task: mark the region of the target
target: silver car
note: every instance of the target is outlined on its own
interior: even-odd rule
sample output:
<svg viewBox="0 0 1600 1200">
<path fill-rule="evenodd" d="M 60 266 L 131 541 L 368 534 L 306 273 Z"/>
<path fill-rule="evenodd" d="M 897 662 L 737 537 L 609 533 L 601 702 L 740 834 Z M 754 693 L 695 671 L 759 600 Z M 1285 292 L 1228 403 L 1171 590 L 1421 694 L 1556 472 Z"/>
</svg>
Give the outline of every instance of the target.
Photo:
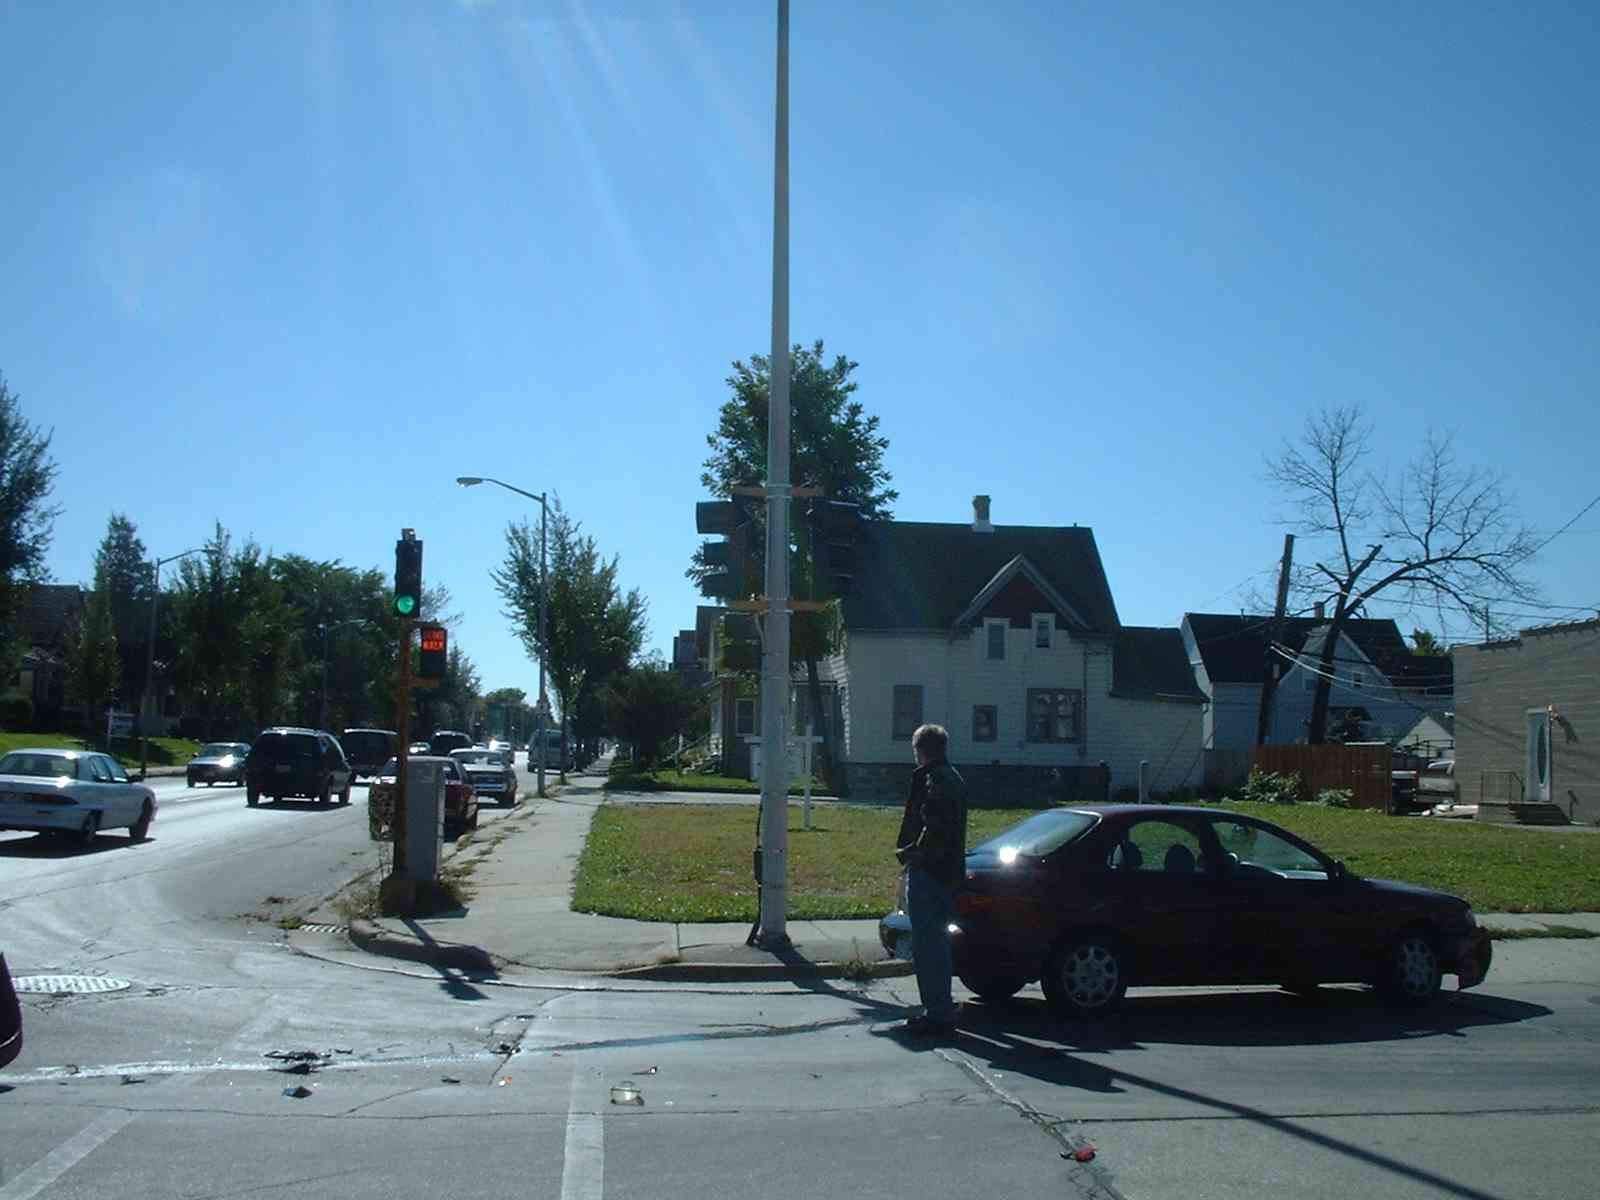
<svg viewBox="0 0 1600 1200">
<path fill-rule="evenodd" d="M 85 849 L 93 844 L 99 831 L 127 827 L 134 842 L 144 841 L 158 808 L 154 789 L 132 780 L 114 758 L 98 752 L 51 748 L 13 750 L 0 759 L 0 829 L 71 836 Z"/>
</svg>

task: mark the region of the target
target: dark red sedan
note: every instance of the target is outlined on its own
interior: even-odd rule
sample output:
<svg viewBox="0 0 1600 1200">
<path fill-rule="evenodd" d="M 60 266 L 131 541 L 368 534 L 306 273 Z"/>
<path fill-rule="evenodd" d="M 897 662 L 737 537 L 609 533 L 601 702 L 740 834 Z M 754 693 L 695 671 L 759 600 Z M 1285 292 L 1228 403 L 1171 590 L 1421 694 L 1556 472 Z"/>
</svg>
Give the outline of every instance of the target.
<svg viewBox="0 0 1600 1200">
<path fill-rule="evenodd" d="M 1315 847 L 1270 822 L 1223 810 L 1170 806 L 1098 806 L 1042 811 L 970 851 L 950 933 L 956 974 L 979 997 L 998 1002 L 1038 979 L 1052 1008 L 1062 1016 L 1087 1016 L 1114 1009 L 1130 985 L 1275 984 L 1298 991 L 1333 982 L 1370 982 L 1399 1004 L 1422 1005 L 1435 999 L 1445 973 L 1457 975 L 1461 989 L 1481 983 L 1491 963 L 1492 945 L 1464 899 L 1412 885 L 1358 877 Z M 880 923 L 880 938 L 891 952 L 909 958 L 909 924 L 902 905 Z"/>
</svg>

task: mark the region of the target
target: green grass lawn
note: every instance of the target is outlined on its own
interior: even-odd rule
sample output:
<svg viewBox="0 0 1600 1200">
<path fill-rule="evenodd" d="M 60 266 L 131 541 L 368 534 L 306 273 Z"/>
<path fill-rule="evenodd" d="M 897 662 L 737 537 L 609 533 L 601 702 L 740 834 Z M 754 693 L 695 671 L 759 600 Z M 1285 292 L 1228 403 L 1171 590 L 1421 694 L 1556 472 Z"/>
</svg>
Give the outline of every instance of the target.
<svg viewBox="0 0 1600 1200">
<path fill-rule="evenodd" d="M 103 738 L 94 738 L 90 744 L 80 737 L 59 733 L 22 733 L 0 732 L 0 755 L 15 749 L 47 747 L 56 748 L 105 750 Z M 198 750 L 200 743 L 189 739 L 173 738 L 151 738 L 149 745 L 149 764 L 153 766 L 181 765 L 188 762 Z M 138 768 L 140 754 L 140 744 L 138 738 L 113 738 L 111 752 L 126 768 Z"/>
<path fill-rule="evenodd" d="M 1257 815 L 1295 832 L 1346 863 L 1353 873 L 1418 883 L 1461 895 L 1482 911 L 1533 912 L 1600 911 L 1600 834 L 1565 834 L 1423 819 L 1396 819 L 1379 814 L 1306 805 L 1235 804 L 1222 806 Z M 755 841 L 755 812 L 747 807 L 608 805 L 598 811 L 577 868 L 572 909 L 634 919 L 688 922 L 755 920 L 757 902 L 750 855 Z M 900 817 L 899 809 L 830 805 L 815 812 L 812 832 L 800 831 L 800 815 L 791 811 L 789 915 L 798 919 L 876 918 L 891 908 L 898 870 L 892 851 Z M 973 846 L 1037 810 L 972 810 L 967 843 Z"/>
<path fill-rule="evenodd" d="M 609 790 L 649 792 L 660 791 L 703 792 L 759 794 L 761 784 L 747 779 L 667 768 L 638 771 L 626 766 L 613 766 L 604 787 Z M 795 779 L 789 785 L 790 794 L 799 795 L 804 792 L 804 779 Z M 827 794 L 819 782 L 813 781 L 812 793 L 815 797 Z"/>
</svg>

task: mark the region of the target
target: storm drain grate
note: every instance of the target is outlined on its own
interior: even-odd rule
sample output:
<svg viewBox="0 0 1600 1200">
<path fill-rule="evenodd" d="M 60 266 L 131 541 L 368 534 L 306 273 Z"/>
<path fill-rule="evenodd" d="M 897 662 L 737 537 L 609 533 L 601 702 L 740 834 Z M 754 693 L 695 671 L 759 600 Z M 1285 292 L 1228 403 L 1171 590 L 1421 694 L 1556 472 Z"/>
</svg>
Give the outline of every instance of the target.
<svg viewBox="0 0 1600 1200">
<path fill-rule="evenodd" d="M 298 930 L 328 934 L 341 934 L 347 932 L 348 926 L 338 924 L 306 922 L 298 926 Z"/>
<path fill-rule="evenodd" d="M 60 975 L 22 975 L 13 980 L 15 992 L 53 995 L 110 993 L 127 989 L 132 986 L 130 981 L 104 976 Z"/>
</svg>

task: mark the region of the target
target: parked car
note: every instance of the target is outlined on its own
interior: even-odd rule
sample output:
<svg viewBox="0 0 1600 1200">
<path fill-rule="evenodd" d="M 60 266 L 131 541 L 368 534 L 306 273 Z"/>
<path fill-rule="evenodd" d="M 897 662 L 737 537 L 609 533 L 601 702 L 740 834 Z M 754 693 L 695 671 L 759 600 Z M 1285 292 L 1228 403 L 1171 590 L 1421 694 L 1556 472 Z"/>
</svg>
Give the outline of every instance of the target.
<svg viewBox="0 0 1600 1200">
<path fill-rule="evenodd" d="M 446 787 L 444 822 L 446 837 L 478 827 L 478 799 L 475 789 L 455 758 L 444 756 L 428 756 L 443 763 Z M 370 786 L 368 797 L 369 830 L 373 840 L 391 840 L 394 806 L 398 776 L 398 758 L 389 760 Z"/>
<path fill-rule="evenodd" d="M 437 730 L 429 738 L 429 753 L 440 756 L 446 756 L 456 749 L 472 748 L 475 740 L 467 733 L 451 730 Z"/>
<path fill-rule="evenodd" d="M 353 777 L 376 775 L 385 763 L 398 752 L 398 732 L 372 728 L 353 728 L 344 731 L 338 740 L 350 764 Z"/>
<path fill-rule="evenodd" d="M 0 758 L 0 829 L 72 836 L 84 847 L 92 845 L 99 831 L 128 827 L 132 842 L 145 841 L 159 806 L 153 788 L 131 780 L 119 762 L 106 754 L 68 749 L 42 748 L 11 751 Z"/>
<path fill-rule="evenodd" d="M 430 753 L 430 744 L 424 741 L 410 743 L 408 750 L 408 755 L 426 755 Z"/>
<path fill-rule="evenodd" d="M 569 740 L 564 746 L 560 729 L 548 729 L 544 735 L 544 766 L 549 771 L 569 771 L 573 769 L 572 745 Z M 528 742 L 528 769 L 533 770 L 537 769 L 538 747 L 538 736 L 536 733 Z"/>
<path fill-rule="evenodd" d="M 256 806 L 263 796 L 275 801 L 288 797 L 309 798 L 327 806 L 337 799 L 340 804 L 350 804 L 352 770 L 338 742 L 328 732 L 294 727 L 276 727 L 264 731 L 256 738 L 247 761 L 246 796 L 248 806 Z"/>
<path fill-rule="evenodd" d="M 20 1006 L 4 954 L 0 952 L 0 1067 L 5 1067 L 17 1058 L 23 1046 L 23 1036 Z"/>
<path fill-rule="evenodd" d="M 241 742 L 218 742 L 203 745 L 186 766 L 186 780 L 188 788 L 195 788 L 201 781 L 212 787 L 218 782 L 244 783 L 247 759 L 250 751 L 250 744 Z"/>
<path fill-rule="evenodd" d="M 1491 965 L 1492 945 L 1464 899 L 1404 883 L 1360 878 L 1317 848 L 1270 822 L 1226 811 L 1174 806 L 1129 805 L 1055 809 L 1037 814 L 969 851 L 950 930 L 955 971 L 969 989 L 985 1000 L 999 1001 L 1038 979 L 1052 1008 L 1063 1017 L 1090 1016 L 1115 1008 L 1129 985 L 1277 984 L 1295 992 L 1332 982 L 1368 982 L 1399 1004 L 1422 1005 L 1435 999 L 1444 973 L 1457 974 L 1460 989 L 1481 983 Z M 910 958 L 903 880 L 901 902 L 880 923 L 880 939 L 891 953 Z"/>
<path fill-rule="evenodd" d="M 514 805 L 518 790 L 518 775 L 510 760 L 509 752 L 490 749 L 473 748 L 453 751 L 450 756 L 459 764 L 474 787 L 480 801 L 491 798 L 497 800 L 502 807 Z"/>
</svg>

